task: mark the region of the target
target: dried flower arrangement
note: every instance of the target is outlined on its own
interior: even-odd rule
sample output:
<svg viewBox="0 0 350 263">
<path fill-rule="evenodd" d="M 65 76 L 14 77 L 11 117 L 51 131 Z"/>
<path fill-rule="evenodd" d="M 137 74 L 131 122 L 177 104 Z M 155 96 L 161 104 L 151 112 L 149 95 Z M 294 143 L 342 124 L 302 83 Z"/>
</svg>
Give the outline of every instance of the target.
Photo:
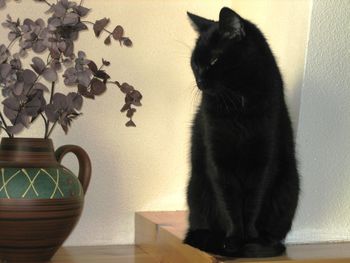
<svg viewBox="0 0 350 263">
<path fill-rule="evenodd" d="M 72 121 L 80 115 L 84 99 L 93 99 L 106 91 L 108 84 L 116 85 L 125 96 L 125 103 L 121 110 L 130 119 L 126 122 L 126 126 L 135 126 L 132 117 L 136 111 L 135 106 L 141 106 L 142 94 L 127 83 L 111 80 L 110 75 L 103 69 L 111 65 L 109 61 L 103 59 L 99 67 L 94 61 L 87 59 L 84 51 L 75 52 L 74 44 L 78 39 L 80 31 L 87 30 L 90 24 L 97 38 L 104 32 L 108 34 L 104 41 L 104 45 L 110 45 L 114 38 L 121 46 L 132 47 L 132 41 L 124 35 L 124 28 L 118 24 L 112 32 L 106 28 L 111 21 L 107 18 L 103 18 L 94 22 L 83 20 L 88 14 L 90 9 L 83 6 L 81 0 L 79 4 L 74 1 L 60 0 L 51 3 L 47 0 L 33 0 L 36 2 L 40 2 L 49 6 L 48 12 L 49 16 L 46 23 L 41 17 L 34 21 L 26 17 L 22 23 L 19 19 L 13 20 L 9 14 L 6 21 L 2 25 L 9 30 L 8 37 L 9 45 L 0 44 L 0 83 L 3 99 L 3 111 L 0 111 L 0 127 L 12 138 L 39 118 L 43 119 L 45 129 L 44 138 L 48 138 L 57 124 L 61 125 L 66 134 Z M 60 75 L 62 77 L 64 85 L 70 87 L 69 92 L 65 94 L 55 91 L 55 87 L 59 82 Z M 28 56 L 30 51 L 38 55 L 32 56 L 30 68 L 23 68 L 21 60 Z M 19 52 L 11 54 L 10 50 L 18 40 Z M 0 0 L 0 9 L 6 5 L 6 0 Z M 48 54 L 45 62 L 40 56 L 45 52 Z M 77 88 L 75 92 L 71 92 L 73 87 Z"/>
</svg>

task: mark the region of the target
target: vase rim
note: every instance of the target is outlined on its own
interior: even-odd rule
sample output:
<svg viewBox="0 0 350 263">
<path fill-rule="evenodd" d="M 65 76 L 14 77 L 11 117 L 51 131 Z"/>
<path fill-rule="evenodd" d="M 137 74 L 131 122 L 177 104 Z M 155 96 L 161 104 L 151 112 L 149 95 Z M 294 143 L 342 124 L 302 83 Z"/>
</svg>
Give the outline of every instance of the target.
<svg viewBox="0 0 350 263">
<path fill-rule="evenodd" d="M 24 138 L 26 137 L 12 138 L 5 137 L 1 139 L 0 150 L 2 150 L 7 147 L 5 146 L 11 145 L 12 149 L 14 147 L 42 147 L 52 149 L 53 147 L 53 142 L 51 139 L 47 138 Z"/>
</svg>

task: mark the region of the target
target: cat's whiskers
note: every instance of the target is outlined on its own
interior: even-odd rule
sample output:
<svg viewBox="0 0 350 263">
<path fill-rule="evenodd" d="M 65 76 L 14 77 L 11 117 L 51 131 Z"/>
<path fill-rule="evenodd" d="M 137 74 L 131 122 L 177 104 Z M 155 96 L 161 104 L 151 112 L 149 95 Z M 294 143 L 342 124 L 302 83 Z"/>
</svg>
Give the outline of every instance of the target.
<svg viewBox="0 0 350 263">
<path fill-rule="evenodd" d="M 173 49 L 172 48 L 172 53 L 177 57 L 183 59 L 184 59 L 189 62 L 191 60 L 192 48 L 187 44 L 182 41 L 178 40 L 173 40 L 181 44 L 181 47 Z M 186 49 L 183 49 L 183 47 L 186 47 Z"/>
<path fill-rule="evenodd" d="M 178 43 L 183 45 L 181 46 L 183 46 L 189 49 L 190 52 L 192 52 L 192 47 L 188 44 L 178 39 L 173 40 L 177 42 Z"/>
<path fill-rule="evenodd" d="M 198 101 L 200 97 L 201 92 L 200 91 L 198 87 L 196 82 L 194 82 L 192 86 L 191 93 L 191 104 L 192 106 L 196 106 L 198 103 Z"/>
</svg>

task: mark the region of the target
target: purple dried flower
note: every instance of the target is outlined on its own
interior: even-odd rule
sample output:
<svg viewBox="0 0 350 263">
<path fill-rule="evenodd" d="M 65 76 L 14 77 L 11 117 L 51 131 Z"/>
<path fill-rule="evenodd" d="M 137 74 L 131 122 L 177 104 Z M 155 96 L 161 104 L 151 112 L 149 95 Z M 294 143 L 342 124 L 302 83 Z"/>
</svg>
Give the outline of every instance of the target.
<svg viewBox="0 0 350 263">
<path fill-rule="evenodd" d="M 22 63 L 20 59 L 19 54 L 15 54 L 11 60 L 10 59 L 10 64 L 12 68 L 13 69 L 17 70 L 21 70 L 22 68 Z"/>
<path fill-rule="evenodd" d="M 102 67 L 111 65 L 109 61 L 102 59 L 102 64 L 99 68 L 95 62 L 87 59 L 85 52 L 79 51 L 75 56 L 74 49 L 74 43 L 78 38 L 80 31 L 87 29 L 86 23 L 93 24 L 94 33 L 97 37 L 104 31 L 109 33 L 105 40 L 105 44 L 109 45 L 113 39 L 118 41 L 123 46 L 132 46 L 131 40 L 124 36 L 124 30 L 122 26 L 117 25 L 111 33 L 106 28 L 110 21 L 107 17 L 99 20 L 94 23 L 87 21 L 82 22 L 81 18 L 87 15 L 90 10 L 74 1 L 58 0 L 51 4 L 44 0 L 34 0 L 47 3 L 51 6 L 47 12 L 50 16 L 46 22 L 40 18 L 34 21 L 28 18 L 22 22 L 18 19 L 14 20 L 8 15 L 6 21 L 1 24 L 8 29 L 9 48 L 18 38 L 20 49 L 12 56 L 6 45 L 0 45 L 0 85 L 3 97 L 3 114 L 11 121 L 9 126 L 4 119 L 0 121 L 1 128 L 7 132 L 10 137 L 20 132 L 37 118 L 41 114 L 45 122 L 46 131 L 45 138 L 49 137 L 54 126 L 49 130 L 50 123 L 59 123 L 66 133 L 72 121 L 79 116 L 83 103 L 83 98 L 93 98 L 106 92 L 108 82 L 116 84 L 125 95 L 125 104 L 122 109 L 129 119 L 125 126 L 136 126 L 132 119 L 136 109 L 132 106 L 141 106 L 142 95 L 129 84 L 109 81 L 110 77 Z M 66 95 L 55 91 L 55 85 L 58 78 L 58 73 L 64 65 L 65 69 L 63 74 L 64 84 L 68 86 L 77 86 L 77 92 L 71 92 Z M 23 68 L 20 57 L 26 56 L 31 49 L 36 53 L 49 52 L 46 62 L 37 55 L 32 58 L 31 69 Z M 51 91 L 50 102 L 46 102 L 44 94 Z M 51 90 L 41 81 L 43 79 L 51 83 Z M 0 0 L 0 8 L 5 6 L 7 0 Z"/>
<path fill-rule="evenodd" d="M 91 79 L 93 74 L 89 67 L 90 60 L 86 59 L 86 54 L 82 51 L 78 51 L 78 56 L 75 60 L 75 66 L 73 67 L 68 68 L 64 73 L 63 78 L 64 76 L 64 83 L 67 85 L 75 85 L 80 84 L 86 87 L 88 87 L 90 84 Z"/>
<path fill-rule="evenodd" d="M 82 104 L 82 99 L 80 95 L 76 93 L 69 93 L 67 96 L 61 93 L 56 93 L 53 97 L 52 103 L 47 105 L 45 109 L 45 114 L 50 122 L 58 122 L 66 133 L 68 132 L 68 128 L 73 120 L 81 114 L 75 110 L 81 108 Z"/>
<path fill-rule="evenodd" d="M 0 46 L 0 64 L 6 61 L 10 55 L 10 53 L 6 46 L 3 44 L 1 45 Z"/>
<path fill-rule="evenodd" d="M 20 26 L 20 22 L 18 18 L 16 21 L 14 21 L 12 20 L 11 16 L 7 15 L 7 20 L 1 24 L 8 29 L 10 29 L 10 31 L 8 34 L 8 39 L 11 41 L 21 36 L 21 31 L 19 27 Z"/>
<path fill-rule="evenodd" d="M 23 21 L 23 25 L 21 26 L 22 32 L 23 34 L 21 42 L 20 40 L 20 45 L 22 49 L 27 49 L 32 48 L 34 52 L 39 53 L 43 52 L 47 47 L 44 44 L 44 37 L 43 32 L 45 28 L 45 23 L 43 19 L 38 19 L 34 22 L 33 20 L 27 18 Z"/>
</svg>

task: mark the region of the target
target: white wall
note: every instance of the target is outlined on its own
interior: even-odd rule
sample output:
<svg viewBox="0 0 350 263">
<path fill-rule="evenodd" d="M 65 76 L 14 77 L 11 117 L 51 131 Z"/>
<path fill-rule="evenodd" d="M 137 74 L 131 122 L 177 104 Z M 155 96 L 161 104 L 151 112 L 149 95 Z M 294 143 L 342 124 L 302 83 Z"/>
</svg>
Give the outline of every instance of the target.
<svg viewBox="0 0 350 263">
<path fill-rule="evenodd" d="M 302 91 L 298 139 L 299 156 L 302 179 L 302 196 L 298 216 L 294 226 L 294 232 L 289 236 L 291 242 L 312 242 L 334 240 L 350 240 L 350 137 L 350 4 L 349 0 L 314 0 L 313 6 L 304 83 Z"/>
<path fill-rule="evenodd" d="M 121 48 L 116 44 L 111 47 L 104 47 L 102 40 L 95 40 L 91 31 L 82 33 L 80 47 L 85 49 L 91 58 L 98 60 L 102 57 L 108 58 L 112 63 L 110 71 L 113 78 L 129 82 L 144 93 L 143 107 L 139 109 L 135 117 L 138 127 L 134 129 L 124 127 L 125 118 L 119 113 L 123 100 L 119 92 L 112 88 L 101 98 L 86 103 L 83 109 L 84 115 L 74 123 L 68 137 L 59 129 L 52 135 L 56 146 L 71 143 L 80 145 L 88 151 L 93 162 L 93 177 L 86 199 L 86 205 L 80 223 L 66 245 L 110 244 L 115 243 L 124 244 L 133 242 L 133 216 L 135 211 L 148 210 L 173 210 L 186 208 L 185 191 L 189 168 L 188 162 L 189 132 L 192 115 L 199 98 L 195 96 L 194 80 L 189 65 L 189 57 L 196 36 L 189 24 L 186 15 L 187 10 L 216 20 L 221 6 L 232 6 L 243 16 L 257 23 L 267 37 L 280 65 L 286 83 L 287 97 L 296 129 L 299 120 L 297 139 L 303 180 L 302 199 L 294 229 L 288 240 L 292 242 L 299 242 L 338 239 L 349 239 L 349 228 L 350 208 L 345 204 L 349 198 L 349 180 L 347 176 L 350 140 L 347 132 L 350 121 L 347 82 L 349 83 L 349 27 L 349 0 L 315 0 L 312 15 L 311 30 L 300 112 L 300 96 L 305 66 L 305 52 L 308 38 L 311 0 L 181 0 L 102 1 L 84 0 L 85 5 L 94 8 L 88 19 L 93 20 L 106 16 L 112 18 L 112 24 L 122 24 L 134 42 L 133 49 Z M 9 11 L 14 17 L 35 17 L 47 9 L 45 5 L 23 0 L 21 4 L 10 2 L 7 9 L 0 11 L 1 22 Z M 38 123 L 31 133 L 26 132 L 22 136 L 38 136 L 42 134 Z M 68 156 L 65 161 L 67 167 L 77 170 L 75 159 Z M 4 36 L 5 30 L 0 27 L 0 35 Z"/>
</svg>

